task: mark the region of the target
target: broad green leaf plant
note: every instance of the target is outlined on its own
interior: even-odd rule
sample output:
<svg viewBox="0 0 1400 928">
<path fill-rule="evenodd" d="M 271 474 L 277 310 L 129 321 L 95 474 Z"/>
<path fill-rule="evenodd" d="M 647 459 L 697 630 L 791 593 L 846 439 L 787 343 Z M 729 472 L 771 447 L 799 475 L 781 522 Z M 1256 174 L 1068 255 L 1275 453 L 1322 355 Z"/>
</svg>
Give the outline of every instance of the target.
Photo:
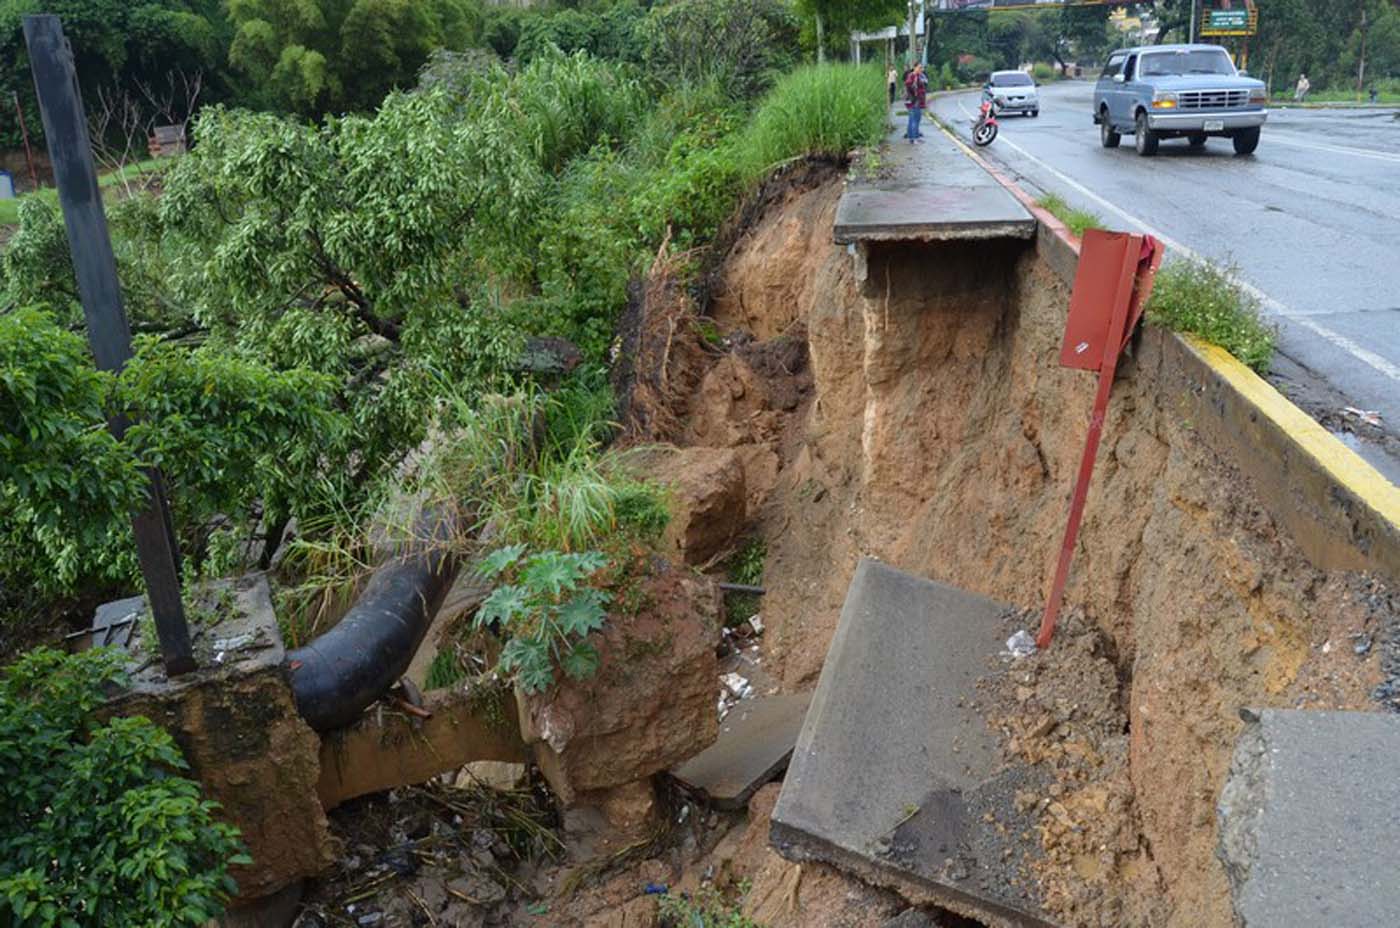
<svg viewBox="0 0 1400 928">
<path fill-rule="evenodd" d="M 586 637 L 603 626 L 610 594 L 587 586 L 588 579 L 607 566 L 607 559 L 599 552 L 567 553 L 548 551 L 528 555 L 523 543 L 499 548 L 483 559 L 477 570 L 483 578 L 501 582 L 479 609 L 474 623 L 480 628 L 499 626 L 509 639 L 498 660 L 501 673 L 512 676 L 526 693 L 541 693 L 553 685 L 556 663 L 570 679 L 583 680 L 595 674 L 599 664 L 599 653 Z"/>
</svg>

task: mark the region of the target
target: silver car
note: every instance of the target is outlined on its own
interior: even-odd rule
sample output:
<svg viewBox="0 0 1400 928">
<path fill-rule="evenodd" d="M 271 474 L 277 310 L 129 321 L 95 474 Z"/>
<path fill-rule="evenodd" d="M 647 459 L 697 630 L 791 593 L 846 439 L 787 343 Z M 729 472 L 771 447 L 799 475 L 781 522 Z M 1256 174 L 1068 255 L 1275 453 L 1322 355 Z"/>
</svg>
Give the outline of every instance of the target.
<svg viewBox="0 0 1400 928">
<path fill-rule="evenodd" d="M 1162 45 L 1113 51 L 1093 91 L 1093 121 L 1100 127 L 1101 143 L 1105 148 L 1117 147 L 1122 135 L 1132 134 L 1138 154 L 1148 156 L 1155 154 L 1161 139 L 1186 138 L 1193 148 L 1203 147 L 1209 137 L 1229 137 L 1237 154 L 1253 154 L 1268 116 L 1265 84 L 1237 71 L 1225 49 L 1210 45 Z"/>
<path fill-rule="evenodd" d="M 1039 112 L 1038 88 L 1031 76 L 1023 71 L 1015 70 L 993 72 L 984 86 L 984 95 L 990 96 L 999 113 L 1017 112 L 1038 118 Z"/>
</svg>

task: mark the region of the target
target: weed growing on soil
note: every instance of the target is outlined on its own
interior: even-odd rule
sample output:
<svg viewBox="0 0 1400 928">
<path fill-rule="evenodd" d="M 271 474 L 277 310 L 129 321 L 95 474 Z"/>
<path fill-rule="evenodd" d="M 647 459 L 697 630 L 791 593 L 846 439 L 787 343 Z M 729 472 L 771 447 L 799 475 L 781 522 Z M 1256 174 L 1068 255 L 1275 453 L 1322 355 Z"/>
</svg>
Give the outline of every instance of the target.
<svg viewBox="0 0 1400 928">
<path fill-rule="evenodd" d="M 746 917 L 735 907 L 731 905 L 715 890 L 706 888 L 692 897 L 671 895 L 661 896 L 659 903 L 660 925 L 664 928 L 763 928 L 759 924 Z"/>
<path fill-rule="evenodd" d="M 1082 238 L 1086 230 L 1104 228 L 1103 221 L 1100 217 L 1093 213 L 1072 208 L 1069 204 L 1056 194 L 1049 194 L 1037 201 L 1038 205 L 1049 212 L 1062 222 L 1074 236 Z"/>
<path fill-rule="evenodd" d="M 584 586 L 586 581 L 608 563 L 600 553 L 573 554 L 548 551 L 526 557 L 524 544 L 499 548 L 480 563 L 478 571 L 485 579 L 510 581 L 500 584 L 485 601 L 474 619 L 478 628 L 496 624 L 511 635 L 498 660 L 501 671 L 515 676 L 525 693 L 540 693 L 553 684 L 555 663 L 572 679 L 584 679 L 595 674 L 600 660 L 596 648 L 585 638 L 602 627 L 610 594 Z"/>
<path fill-rule="evenodd" d="M 1277 330 L 1262 319 L 1258 301 L 1236 282 L 1234 268 L 1181 260 L 1167 265 L 1158 273 L 1148 308 L 1149 319 L 1178 331 L 1192 334 L 1225 349 L 1246 365 L 1260 373 L 1268 370 L 1277 341 Z"/>
</svg>

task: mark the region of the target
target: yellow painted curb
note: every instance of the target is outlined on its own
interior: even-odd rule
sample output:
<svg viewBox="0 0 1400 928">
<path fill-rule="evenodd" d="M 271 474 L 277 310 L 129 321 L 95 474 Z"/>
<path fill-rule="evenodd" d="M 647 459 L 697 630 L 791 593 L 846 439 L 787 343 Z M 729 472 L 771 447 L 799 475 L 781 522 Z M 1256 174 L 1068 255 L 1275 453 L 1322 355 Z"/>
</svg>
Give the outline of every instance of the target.
<svg viewBox="0 0 1400 928">
<path fill-rule="evenodd" d="M 1243 397 L 1262 415 L 1269 419 L 1339 485 L 1345 488 L 1400 532 L 1400 490 L 1365 460 L 1280 393 L 1275 388 L 1223 348 L 1183 333 L 1182 337 L 1214 371 Z"/>
</svg>

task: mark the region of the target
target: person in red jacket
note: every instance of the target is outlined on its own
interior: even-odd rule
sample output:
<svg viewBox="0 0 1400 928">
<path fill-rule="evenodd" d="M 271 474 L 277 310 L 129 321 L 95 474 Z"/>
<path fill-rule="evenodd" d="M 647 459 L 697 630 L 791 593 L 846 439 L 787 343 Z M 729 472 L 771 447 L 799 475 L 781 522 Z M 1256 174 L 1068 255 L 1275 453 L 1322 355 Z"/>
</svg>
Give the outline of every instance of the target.
<svg viewBox="0 0 1400 928">
<path fill-rule="evenodd" d="M 920 129 L 921 118 L 926 105 L 928 82 L 922 64 L 917 64 L 906 78 L 905 84 L 908 125 L 905 138 L 912 144 L 922 142 L 922 136 Z"/>
</svg>

